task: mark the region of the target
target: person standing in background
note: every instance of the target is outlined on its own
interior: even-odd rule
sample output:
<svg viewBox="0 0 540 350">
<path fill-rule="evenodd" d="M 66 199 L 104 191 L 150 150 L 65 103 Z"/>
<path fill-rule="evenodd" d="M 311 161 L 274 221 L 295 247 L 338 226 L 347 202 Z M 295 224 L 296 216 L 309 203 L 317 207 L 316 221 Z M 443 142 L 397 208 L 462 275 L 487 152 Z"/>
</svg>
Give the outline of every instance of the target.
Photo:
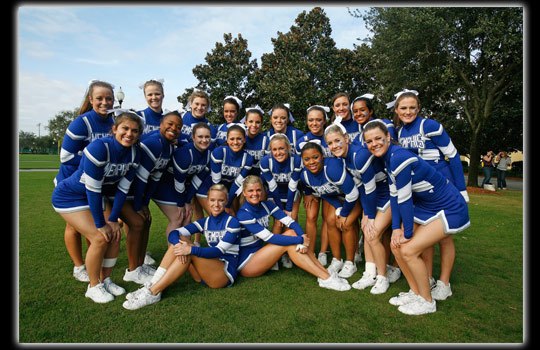
<svg viewBox="0 0 540 350">
<path fill-rule="evenodd" d="M 490 180 L 491 180 L 494 164 L 494 160 L 495 154 L 492 150 L 488 151 L 486 155 L 482 156 L 483 168 L 483 170 L 484 178 L 480 187 L 483 188 L 485 184 L 491 184 Z"/>
<path fill-rule="evenodd" d="M 497 173 L 497 185 L 498 189 L 503 190 L 507 190 L 506 177 L 507 170 L 509 170 L 512 164 L 511 159 L 508 155 L 506 151 L 500 151 L 497 156 L 495 160 Z"/>
</svg>

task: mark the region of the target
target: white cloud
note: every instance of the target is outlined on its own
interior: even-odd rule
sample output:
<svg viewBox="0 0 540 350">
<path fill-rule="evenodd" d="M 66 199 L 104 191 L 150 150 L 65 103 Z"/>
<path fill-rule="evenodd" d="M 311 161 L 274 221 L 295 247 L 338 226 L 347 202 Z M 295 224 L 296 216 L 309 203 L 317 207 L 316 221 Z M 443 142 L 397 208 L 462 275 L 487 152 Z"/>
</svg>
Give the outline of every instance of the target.
<svg viewBox="0 0 540 350">
<path fill-rule="evenodd" d="M 24 72 L 20 72 L 18 79 L 18 101 L 17 105 L 18 123 L 18 129 L 38 134 L 38 128 L 37 124 L 41 122 L 41 135 L 49 134 L 44 127 L 48 125 L 48 121 L 61 111 L 66 110 L 72 110 L 80 105 L 83 99 L 86 87 L 74 85 L 73 82 L 51 79 L 42 74 L 31 74 Z"/>
</svg>

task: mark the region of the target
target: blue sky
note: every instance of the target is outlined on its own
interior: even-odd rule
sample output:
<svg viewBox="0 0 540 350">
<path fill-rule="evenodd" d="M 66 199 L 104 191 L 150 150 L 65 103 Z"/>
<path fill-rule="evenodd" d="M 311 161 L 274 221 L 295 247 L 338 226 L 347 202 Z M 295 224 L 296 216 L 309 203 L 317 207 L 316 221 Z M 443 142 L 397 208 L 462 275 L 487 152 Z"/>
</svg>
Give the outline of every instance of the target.
<svg viewBox="0 0 540 350">
<path fill-rule="evenodd" d="M 261 54 L 273 51 L 271 39 L 277 37 L 277 32 L 287 33 L 301 11 L 310 11 L 314 6 L 297 6 L 260 5 L 198 6 L 194 4 L 149 6 L 100 6 L 96 5 L 70 6 L 63 4 L 39 6 L 34 5 L 20 6 L 16 14 L 17 56 L 17 96 L 18 130 L 44 135 L 48 133 L 45 127 L 50 119 L 63 110 L 72 110 L 81 104 L 88 82 L 93 79 L 105 80 L 123 89 L 126 96 L 122 107 L 140 109 L 147 107 L 142 92 L 139 88 L 139 84 L 149 79 L 163 78 L 165 94 L 164 109 L 178 109 L 176 97 L 197 83 L 191 71 L 198 64 L 205 64 L 204 58 L 215 46 L 216 42 L 223 42 L 223 33 L 230 33 L 235 37 L 240 33 L 248 42 L 248 48 L 260 66 Z M 350 16 L 345 5 L 322 6 L 330 20 L 333 38 L 338 48 L 352 48 L 360 42 L 356 38 L 366 38 L 369 34 L 361 19 Z"/>
</svg>

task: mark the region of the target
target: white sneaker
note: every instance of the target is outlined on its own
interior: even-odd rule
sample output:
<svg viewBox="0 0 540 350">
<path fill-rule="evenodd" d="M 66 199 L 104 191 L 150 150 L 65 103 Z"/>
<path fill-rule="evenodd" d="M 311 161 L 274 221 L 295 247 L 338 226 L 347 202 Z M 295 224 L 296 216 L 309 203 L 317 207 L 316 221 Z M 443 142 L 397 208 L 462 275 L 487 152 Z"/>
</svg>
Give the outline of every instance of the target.
<svg viewBox="0 0 540 350">
<path fill-rule="evenodd" d="M 125 308 L 129 310 L 135 310 L 158 302 L 161 298 L 161 292 L 156 295 L 152 295 L 150 288 L 142 287 L 140 292 L 137 293 L 136 297 L 125 301 L 122 305 Z"/>
<path fill-rule="evenodd" d="M 290 259 L 287 253 L 286 252 L 283 256 L 282 254 L 281 260 L 283 267 L 287 268 L 289 269 L 293 267 L 293 264 Z"/>
<path fill-rule="evenodd" d="M 436 303 L 435 299 L 430 302 L 419 296 L 416 300 L 410 303 L 399 306 L 398 309 L 401 312 L 408 315 L 419 315 L 436 312 Z"/>
<path fill-rule="evenodd" d="M 362 262 L 362 260 L 363 260 L 360 252 L 356 252 L 354 256 L 354 260 L 353 260 L 355 264 Z"/>
<path fill-rule="evenodd" d="M 419 297 L 411 290 L 407 291 L 409 292 L 401 292 L 396 296 L 389 299 L 389 302 L 391 305 L 398 306 L 404 305 L 415 301 Z"/>
<path fill-rule="evenodd" d="M 83 265 L 76 267 L 78 266 L 74 266 L 73 269 L 73 277 L 77 280 L 79 281 L 88 283 L 90 280 L 85 266 L 83 263 Z"/>
<path fill-rule="evenodd" d="M 132 292 L 127 293 L 126 295 L 126 299 L 129 300 L 135 298 L 140 292 L 144 290 L 144 288 L 148 288 L 149 289 L 152 285 L 152 283 L 150 282 L 146 282 L 143 287 L 140 288 Z"/>
<path fill-rule="evenodd" d="M 340 277 L 344 278 L 348 278 L 352 276 L 357 270 L 357 268 L 352 261 L 346 261 L 343 266 L 341 270 L 338 275 Z"/>
<path fill-rule="evenodd" d="M 156 260 L 151 256 L 151 252 L 146 251 L 148 252 L 145 253 L 144 264 L 150 265 L 154 265 L 156 262 Z"/>
<path fill-rule="evenodd" d="M 388 290 L 389 286 L 389 282 L 387 277 L 381 275 L 377 275 L 375 285 L 371 288 L 370 293 L 373 294 L 382 294 L 386 292 Z"/>
<path fill-rule="evenodd" d="M 430 287 L 431 289 L 435 288 L 436 284 L 436 282 L 434 278 L 433 277 L 429 277 L 429 281 Z"/>
<path fill-rule="evenodd" d="M 274 266 L 271 267 L 271 270 L 276 271 L 280 270 L 279 269 L 279 265 L 277 261 L 274 265 Z"/>
<path fill-rule="evenodd" d="M 119 286 L 112 281 L 110 277 L 107 277 L 103 282 L 104 288 L 111 294 L 115 296 L 119 296 L 126 293 L 126 291 L 123 287 Z"/>
<path fill-rule="evenodd" d="M 142 267 L 141 265 L 134 270 L 130 272 L 127 268 L 123 277 L 123 281 L 134 282 L 142 285 L 143 284 L 150 281 L 153 275 L 149 275 Z"/>
<path fill-rule="evenodd" d="M 386 274 L 389 283 L 393 283 L 397 281 L 401 276 L 401 272 L 400 268 L 392 266 L 393 265 L 387 265 L 387 270 Z"/>
<path fill-rule="evenodd" d="M 327 264 L 327 254 L 324 252 L 320 252 L 318 255 L 318 261 L 322 264 L 320 265 L 326 266 Z"/>
<path fill-rule="evenodd" d="M 359 290 L 362 290 L 370 286 L 374 286 L 376 282 L 376 276 L 370 275 L 368 272 L 364 271 L 362 277 L 357 281 L 352 284 L 352 287 Z"/>
<path fill-rule="evenodd" d="M 351 289 L 349 283 L 345 280 L 339 277 L 335 274 L 330 274 L 330 277 L 329 277 L 325 280 L 318 278 L 318 282 L 320 287 L 334 290 L 339 291 L 346 291 Z"/>
<path fill-rule="evenodd" d="M 155 273 L 157 269 L 154 266 L 143 263 L 141 266 L 141 267 L 148 275 L 153 276 Z"/>
<path fill-rule="evenodd" d="M 88 286 L 85 296 L 93 300 L 94 302 L 99 303 L 106 303 L 111 301 L 114 300 L 114 296 L 106 290 L 103 283 L 99 283 L 94 286 L 95 287 L 90 287 L 89 283 Z"/>
<path fill-rule="evenodd" d="M 451 290 L 450 282 L 447 286 L 440 280 L 436 281 L 436 285 L 431 291 L 432 298 L 436 300 L 445 300 L 453 294 Z"/>
<path fill-rule="evenodd" d="M 335 273 L 336 273 L 343 267 L 343 263 L 344 264 L 342 259 L 340 260 L 335 259 L 337 258 L 332 258 L 331 264 L 330 265 L 327 269 L 330 274 Z"/>
</svg>

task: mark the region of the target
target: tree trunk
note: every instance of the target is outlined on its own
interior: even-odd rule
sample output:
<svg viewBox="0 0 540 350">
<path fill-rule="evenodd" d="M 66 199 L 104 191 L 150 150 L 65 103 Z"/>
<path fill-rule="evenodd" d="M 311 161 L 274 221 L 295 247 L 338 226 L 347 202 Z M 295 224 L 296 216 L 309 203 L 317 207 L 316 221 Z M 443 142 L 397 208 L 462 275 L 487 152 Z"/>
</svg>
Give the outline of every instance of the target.
<svg viewBox="0 0 540 350">
<path fill-rule="evenodd" d="M 469 150 L 470 158 L 468 174 L 467 186 L 478 187 L 478 176 L 480 161 L 479 162 L 480 157 L 480 153 L 477 146 L 477 138 L 478 136 L 473 127 L 471 133 L 471 140 Z"/>
</svg>

